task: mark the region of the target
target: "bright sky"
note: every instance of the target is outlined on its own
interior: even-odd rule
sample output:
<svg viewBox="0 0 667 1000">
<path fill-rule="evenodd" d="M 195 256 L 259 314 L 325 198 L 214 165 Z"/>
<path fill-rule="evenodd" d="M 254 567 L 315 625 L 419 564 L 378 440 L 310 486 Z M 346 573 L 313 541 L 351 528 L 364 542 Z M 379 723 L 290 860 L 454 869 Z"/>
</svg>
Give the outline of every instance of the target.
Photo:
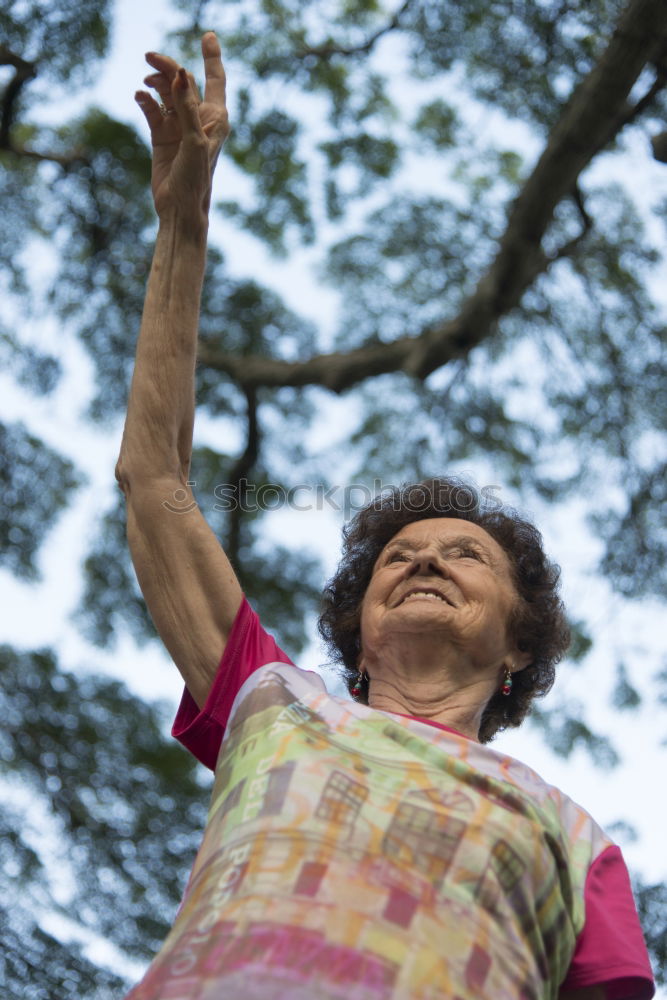
<svg viewBox="0 0 667 1000">
<path fill-rule="evenodd" d="M 660 667 L 657 653 L 644 662 L 642 648 L 661 609 L 652 604 L 628 608 L 591 574 L 596 545 L 577 528 L 574 509 L 543 525 L 550 549 L 563 566 L 567 602 L 580 615 L 585 610 L 604 638 L 583 669 L 563 671 L 558 690 L 586 704 L 589 721 L 611 735 L 625 762 L 608 774 L 594 768 L 582 753 L 566 763 L 549 752 L 537 734 L 529 728 L 501 736 L 494 745 L 523 760 L 589 810 L 604 827 L 622 818 L 632 823 L 641 835 L 635 844 L 619 838 L 629 865 L 653 881 L 667 878 L 664 848 L 664 796 L 655 792 L 665 768 L 664 710 L 649 698 L 637 713 L 612 713 L 607 702 L 615 671 L 614 646 L 620 642 L 635 649 L 632 678 L 648 692 L 651 675 Z M 32 648 L 48 644 L 59 649 L 62 664 L 71 669 L 95 669 L 124 679 L 140 696 L 165 696 L 175 701 L 182 689 L 176 670 L 158 649 L 137 650 L 129 640 L 122 640 L 115 651 L 104 653 L 86 646 L 69 620 L 80 591 L 79 567 L 96 513 L 105 510 L 111 495 L 120 428 L 91 429 L 79 416 L 90 393 L 90 362 L 55 324 L 46 323 L 36 334 L 43 345 L 66 358 L 65 384 L 52 400 L 36 400 L 16 389 L 5 376 L 0 376 L 3 419 L 25 419 L 32 430 L 61 451 L 73 456 L 90 478 L 73 508 L 61 518 L 40 559 L 44 582 L 34 586 L 23 585 L 5 572 L 0 572 L 0 599 L 7 610 L 1 640 Z M 174 18 L 162 0 L 122 0 L 117 4 L 114 56 L 103 65 L 99 80 L 83 97 L 143 129 L 143 119 L 132 98 L 145 73 L 144 51 L 157 47 Z M 279 287 L 295 304 L 314 317 L 321 316 L 323 300 L 335 309 L 335 296 L 315 285 L 309 272 L 307 252 L 294 261 L 277 264 L 248 239 L 236 236 L 234 247 L 224 246 L 232 267 Z M 342 518 L 315 511 L 305 514 L 281 512 L 273 517 L 269 531 L 276 539 L 291 534 L 325 555 L 327 575 L 335 564 Z M 70 108 L 60 99 L 55 110 L 59 122 L 82 108 L 81 95 L 77 95 Z M 302 666 L 313 668 L 322 664 L 322 652 L 314 644 L 302 658 Z M 217 181 L 218 197 L 230 180 L 222 160 Z M 214 228 L 225 239 L 225 226 Z M 338 407 L 336 420 L 344 419 Z M 211 430 L 202 424 L 200 434 Z"/>
</svg>

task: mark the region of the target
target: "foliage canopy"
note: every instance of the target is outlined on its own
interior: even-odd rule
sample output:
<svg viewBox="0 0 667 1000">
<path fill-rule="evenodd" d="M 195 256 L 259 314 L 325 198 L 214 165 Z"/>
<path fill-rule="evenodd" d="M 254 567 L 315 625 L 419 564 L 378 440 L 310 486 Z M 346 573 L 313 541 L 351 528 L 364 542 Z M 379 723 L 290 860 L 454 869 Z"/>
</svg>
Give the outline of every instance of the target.
<svg viewBox="0 0 667 1000">
<path fill-rule="evenodd" d="M 599 573 L 626 599 L 666 596 L 664 325 L 655 276 L 663 261 L 665 202 L 634 185 L 634 166 L 651 174 L 650 137 L 657 153 L 667 112 L 667 25 L 662 0 L 540 0 L 403 0 L 179 0 L 180 26 L 168 44 L 191 60 L 204 27 L 218 30 L 233 86 L 231 134 L 223 166 L 225 254 L 212 248 L 202 311 L 198 401 L 208 425 L 229 447 L 199 446 L 192 463 L 202 507 L 225 543 L 246 587 L 292 654 L 302 649 L 323 574 L 313 552 L 269 542 L 261 511 L 220 515 L 213 498 L 219 485 L 387 483 L 465 468 L 503 483 L 531 508 L 581 507 L 600 544 Z M 3 650 L 2 827 L 1 976 L 10 995 L 33 998 L 115 996 L 123 981 L 50 932 L 40 915 L 50 908 L 133 959 L 146 960 L 166 931 L 204 815 L 205 796 L 191 764 L 162 738 L 163 713 L 105 678 L 65 673 L 54 650 Z M 58 393 L 63 352 L 46 350 L 38 331 L 47 315 L 86 350 L 96 377 L 86 421 L 114 428 L 123 412 L 154 231 L 145 136 L 100 108 L 86 107 L 70 120 L 59 118 L 58 100 L 85 85 L 109 52 L 113 8 L 109 0 L 10 2 L 0 12 L 0 349 L 7 374 L 36 397 Z M 0 477 L 6 502 L 0 525 L 0 566 L 24 578 L 36 578 L 42 542 L 85 479 L 65 441 L 60 451 L 19 423 L 1 424 Z M 84 566 L 79 626 L 91 643 L 108 646 L 127 631 L 140 643 L 154 636 L 127 558 L 119 500 L 99 515 Z M 283 275 L 286 262 L 317 262 L 318 280 L 338 297 L 331 316 L 302 309 L 297 284 L 240 273 L 233 256 L 235 231 Z M 563 708 L 537 712 L 547 740 L 561 754 L 586 745 L 600 767 L 613 765 L 615 750 L 584 721 Z M 36 843 L 20 788 L 28 788 L 67 852 L 71 884 L 59 888 Z M 641 885 L 640 907 L 660 976 L 666 976 L 664 886 Z M 630 709 L 639 702 L 631 664 L 619 664 L 615 706 Z M 597 636 L 592 626 L 578 620 L 571 660 L 584 660 Z M 325 401 L 330 424 L 345 432 L 311 434 Z"/>
</svg>

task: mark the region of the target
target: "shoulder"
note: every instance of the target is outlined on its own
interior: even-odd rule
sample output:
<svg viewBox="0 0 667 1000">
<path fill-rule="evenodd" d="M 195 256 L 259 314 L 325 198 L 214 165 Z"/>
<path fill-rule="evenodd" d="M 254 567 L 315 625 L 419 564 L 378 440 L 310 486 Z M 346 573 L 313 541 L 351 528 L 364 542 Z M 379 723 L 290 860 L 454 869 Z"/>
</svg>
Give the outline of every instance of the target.
<svg viewBox="0 0 667 1000">
<path fill-rule="evenodd" d="M 465 760 L 475 769 L 508 786 L 508 793 L 515 792 L 526 804 L 526 808 L 533 812 L 543 825 L 554 834 L 558 832 L 571 844 L 581 843 L 590 845 L 590 860 L 614 842 L 588 811 L 562 790 L 545 779 L 534 769 L 516 758 L 485 744 L 475 744 L 461 738 Z"/>
</svg>

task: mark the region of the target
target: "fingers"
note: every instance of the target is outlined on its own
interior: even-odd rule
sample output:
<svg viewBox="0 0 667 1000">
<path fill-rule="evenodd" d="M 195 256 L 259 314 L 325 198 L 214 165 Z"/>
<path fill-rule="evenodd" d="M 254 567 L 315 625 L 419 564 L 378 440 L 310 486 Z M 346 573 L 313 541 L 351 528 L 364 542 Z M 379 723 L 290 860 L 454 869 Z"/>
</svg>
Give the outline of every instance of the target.
<svg viewBox="0 0 667 1000">
<path fill-rule="evenodd" d="M 157 92 L 163 104 L 168 108 L 173 108 L 172 90 L 173 82 L 176 76 L 169 78 L 164 74 L 160 73 L 148 74 L 144 79 L 145 84 Z M 192 74 L 187 74 L 190 87 L 197 101 L 200 102 L 200 94 L 195 80 Z"/>
<path fill-rule="evenodd" d="M 135 94 L 135 99 L 146 119 L 152 134 L 162 124 L 163 118 L 163 114 L 158 104 L 150 94 L 144 91 L 137 91 Z"/>
<path fill-rule="evenodd" d="M 159 53 L 151 52 L 146 53 L 147 61 L 154 71 L 145 77 L 144 83 L 156 92 L 162 103 L 162 111 L 166 108 L 168 113 L 175 113 L 172 119 L 172 126 L 179 122 L 183 137 L 187 134 L 207 137 L 213 149 L 219 149 L 229 133 L 229 127 L 225 101 L 226 78 L 217 37 L 213 32 L 207 32 L 202 39 L 202 52 L 206 79 L 204 104 L 193 76 L 189 74 L 174 60 Z M 136 96 L 152 131 L 160 124 L 166 125 L 160 106 L 150 95 L 141 90 Z"/>
<path fill-rule="evenodd" d="M 207 103 L 213 103 L 224 109 L 226 96 L 226 77 L 221 58 L 221 49 L 215 33 L 211 31 L 204 34 L 202 41 L 202 53 L 206 79 L 204 99 Z M 180 65 L 174 60 L 160 53 L 148 52 L 145 59 L 156 72 L 148 75 L 144 81 L 147 85 L 157 90 L 164 103 L 171 96 L 171 89 Z M 193 76 L 189 74 L 190 81 L 198 100 L 201 99 Z"/>
<path fill-rule="evenodd" d="M 183 67 L 179 67 L 172 82 L 170 94 L 172 102 L 185 137 L 189 132 L 204 136 L 199 113 L 199 96 L 193 79 Z"/>
<path fill-rule="evenodd" d="M 171 84 L 163 74 L 156 73 L 148 75 L 144 78 L 144 84 L 157 92 L 163 105 L 172 108 L 171 89 Z"/>
<path fill-rule="evenodd" d="M 206 79 L 204 100 L 225 107 L 226 95 L 226 79 L 224 67 L 222 63 L 220 46 L 216 36 L 213 32 L 207 32 L 202 39 L 202 53 Z"/>
<path fill-rule="evenodd" d="M 150 51 L 146 53 L 145 57 L 147 62 L 156 70 L 158 74 L 164 74 L 171 80 L 175 74 L 179 67 L 177 62 L 169 57 L 162 54 Z"/>
</svg>

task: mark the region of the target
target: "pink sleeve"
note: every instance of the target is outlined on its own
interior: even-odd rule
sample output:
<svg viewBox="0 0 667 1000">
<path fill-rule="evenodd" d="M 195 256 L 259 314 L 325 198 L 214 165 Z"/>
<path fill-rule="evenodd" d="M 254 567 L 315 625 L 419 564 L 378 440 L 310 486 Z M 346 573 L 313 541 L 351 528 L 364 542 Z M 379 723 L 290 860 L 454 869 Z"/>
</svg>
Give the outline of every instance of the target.
<svg viewBox="0 0 667 1000">
<path fill-rule="evenodd" d="M 562 989 L 572 989 L 604 984 L 607 1000 L 649 1000 L 655 993 L 650 964 L 632 893 L 629 876 L 620 849 L 611 845 L 597 857 L 590 868 L 585 885 L 585 925 L 578 938 L 573 959 Z"/>
<path fill-rule="evenodd" d="M 214 771 L 228 716 L 235 698 L 242 685 L 255 670 L 267 663 L 278 661 L 289 664 L 293 663 L 261 625 L 258 617 L 244 597 L 230 632 L 217 673 L 205 704 L 200 711 L 186 687 L 172 729 L 172 735 L 177 739 L 204 765 Z"/>
</svg>

